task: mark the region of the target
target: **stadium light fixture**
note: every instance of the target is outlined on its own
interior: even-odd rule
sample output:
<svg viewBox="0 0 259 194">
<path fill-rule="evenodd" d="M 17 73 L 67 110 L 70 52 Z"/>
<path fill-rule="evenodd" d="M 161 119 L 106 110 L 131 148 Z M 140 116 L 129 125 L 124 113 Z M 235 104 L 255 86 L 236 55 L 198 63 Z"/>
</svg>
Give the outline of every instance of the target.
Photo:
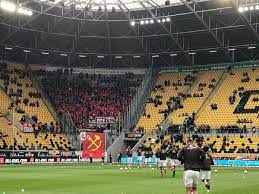
<svg viewBox="0 0 259 194">
<path fill-rule="evenodd" d="M 197 53 L 195 52 L 189 52 L 189 55 L 195 55 Z"/>
<path fill-rule="evenodd" d="M 254 6 L 250 6 L 249 9 L 250 11 L 254 10 Z"/>
<path fill-rule="evenodd" d="M 208 52 L 213 53 L 217 53 L 217 50 L 211 50 Z"/>
<path fill-rule="evenodd" d="M 78 57 L 82 58 L 86 58 L 86 56 L 84 55 L 78 55 Z"/>
<path fill-rule="evenodd" d="M 158 19 L 157 22 L 160 23 L 161 23 L 161 19 Z"/>
<path fill-rule="evenodd" d="M 130 22 L 131 26 L 135 26 L 136 22 L 134 21 L 132 21 Z"/>
<path fill-rule="evenodd" d="M 179 55 L 175 53 L 173 53 L 169 55 L 172 57 L 177 56 Z"/>
<path fill-rule="evenodd" d="M 49 52 L 41 52 L 42 55 L 49 55 Z"/>
<path fill-rule="evenodd" d="M 248 11 L 250 9 L 248 7 L 244 7 L 244 11 Z"/>
<path fill-rule="evenodd" d="M 97 58 L 104 58 L 104 56 L 100 55 L 98 55 Z"/>
<path fill-rule="evenodd" d="M 5 50 L 13 50 L 13 48 L 9 47 L 5 47 Z"/>
<path fill-rule="evenodd" d="M 25 14 L 25 9 L 24 9 L 20 7 L 21 8 L 18 8 L 17 12 L 21 14 Z"/>
<path fill-rule="evenodd" d="M 228 51 L 235 51 L 237 49 L 235 48 L 229 48 Z"/>
<path fill-rule="evenodd" d="M 144 19 L 143 21 L 142 19 L 140 22 L 140 25 L 144 25 L 145 23 Z"/>
<path fill-rule="evenodd" d="M 166 22 L 170 22 L 171 20 L 168 16 L 166 19 Z"/>
<path fill-rule="evenodd" d="M 149 24 L 149 20 L 145 20 L 145 24 Z"/>
<path fill-rule="evenodd" d="M 122 59 L 122 56 L 115 56 L 116 59 Z"/>
<path fill-rule="evenodd" d="M 8 11 L 9 12 L 15 12 L 16 10 L 16 5 L 14 3 L 7 1 L 1 1 L 0 3 L 0 7 L 4 10 Z"/>
<path fill-rule="evenodd" d="M 154 20 L 152 19 L 148 22 L 151 24 L 155 23 L 154 22 Z"/>
<path fill-rule="evenodd" d="M 158 58 L 160 56 L 158 55 L 153 55 L 152 58 Z"/>
<path fill-rule="evenodd" d="M 32 16 L 32 11 L 25 8 L 19 7 L 17 11 L 19 14 L 27 15 L 28 16 Z"/>
<path fill-rule="evenodd" d="M 30 53 L 32 51 L 26 50 L 22 50 L 26 53 Z"/>
<path fill-rule="evenodd" d="M 69 56 L 65 53 L 62 53 L 59 55 L 64 57 Z"/>
<path fill-rule="evenodd" d="M 33 12 L 31 10 L 27 10 L 27 14 L 28 16 L 32 16 Z"/>
<path fill-rule="evenodd" d="M 248 48 L 249 50 L 254 49 L 256 49 L 256 47 L 254 46 L 249 46 Z"/>
<path fill-rule="evenodd" d="M 133 58 L 141 58 L 141 56 L 133 56 Z"/>
<path fill-rule="evenodd" d="M 243 7 L 239 7 L 238 10 L 240 13 L 244 12 L 244 8 Z"/>
<path fill-rule="evenodd" d="M 163 17 L 162 22 L 165 23 L 166 21 L 165 17 L 164 19 Z"/>
<path fill-rule="evenodd" d="M 256 5 L 255 8 L 257 10 L 259 10 L 259 5 Z"/>
</svg>

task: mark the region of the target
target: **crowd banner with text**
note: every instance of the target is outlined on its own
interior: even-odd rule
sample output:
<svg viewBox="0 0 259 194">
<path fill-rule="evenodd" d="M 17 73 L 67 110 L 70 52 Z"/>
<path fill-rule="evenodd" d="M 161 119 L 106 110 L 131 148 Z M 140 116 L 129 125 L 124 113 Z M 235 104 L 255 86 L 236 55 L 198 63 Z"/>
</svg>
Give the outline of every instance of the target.
<svg viewBox="0 0 259 194">
<path fill-rule="evenodd" d="M 125 133 L 124 138 L 124 140 L 134 141 L 138 141 L 146 134 L 142 133 Z"/>
<path fill-rule="evenodd" d="M 102 125 L 109 124 L 114 124 L 116 122 L 116 118 L 114 117 L 105 117 L 95 116 L 97 117 L 90 116 L 89 121 L 90 124 Z"/>
<path fill-rule="evenodd" d="M 6 157 L 2 156 L 1 158 L 0 156 L 0 164 L 51 164 L 70 163 L 79 163 L 79 157 L 77 156 L 55 156 L 57 157 L 49 156 L 42 156 L 38 157 L 30 156 L 20 156 Z"/>
<path fill-rule="evenodd" d="M 105 134 L 103 133 L 85 132 L 85 134 L 83 135 L 81 135 L 82 145 L 82 158 L 101 158 L 105 156 Z M 82 136 L 86 138 L 83 140 Z"/>
</svg>

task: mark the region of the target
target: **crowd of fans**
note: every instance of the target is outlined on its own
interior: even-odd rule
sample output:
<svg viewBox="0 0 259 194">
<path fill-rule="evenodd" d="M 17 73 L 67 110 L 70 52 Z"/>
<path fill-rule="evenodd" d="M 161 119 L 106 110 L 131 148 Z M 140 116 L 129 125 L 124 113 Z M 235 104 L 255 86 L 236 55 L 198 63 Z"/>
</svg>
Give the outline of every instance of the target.
<svg viewBox="0 0 259 194">
<path fill-rule="evenodd" d="M 75 125 L 81 129 L 89 127 L 88 121 L 90 117 L 110 117 L 108 116 L 117 117 L 121 113 L 127 110 L 127 108 L 135 92 L 137 87 L 141 82 L 141 78 L 133 74 L 117 75 L 112 75 L 80 74 L 73 74 L 73 72 L 62 72 L 58 71 L 56 72 L 41 72 L 41 82 L 45 91 L 49 96 L 57 112 L 61 116 L 64 112 L 69 112 Z"/>
</svg>

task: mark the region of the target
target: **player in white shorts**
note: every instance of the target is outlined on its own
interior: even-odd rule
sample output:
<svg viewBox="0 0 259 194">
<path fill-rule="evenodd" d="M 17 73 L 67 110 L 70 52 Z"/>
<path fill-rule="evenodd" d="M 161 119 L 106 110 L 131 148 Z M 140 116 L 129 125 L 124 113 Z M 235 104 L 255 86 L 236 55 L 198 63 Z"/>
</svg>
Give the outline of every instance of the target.
<svg viewBox="0 0 259 194">
<path fill-rule="evenodd" d="M 209 153 L 209 148 L 208 146 L 204 146 L 203 149 L 205 153 L 205 159 L 204 159 L 202 168 L 200 174 L 200 179 L 205 183 L 205 187 L 206 187 L 208 192 L 210 191 L 211 183 L 211 165 L 214 165 L 214 162 L 212 157 Z"/>
<path fill-rule="evenodd" d="M 166 151 L 165 149 L 161 149 L 161 151 L 159 153 L 159 158 L 158 167 L 160 168 L 160 172 L 162 177 L 164 176 L 165 173 L 166 175 L 166 168 L 167 164 L 166 155 Z"/>
<path fill-rule="evenodd" d="M 187 143 L 187 146 L 185 146 L 180 150 L 178 154 L 178 158 L 184 165 L 184 175 L 183 179 L 184 181 L 184 185 L 186 189 L 186 194 L 198 194 L 197 188 L 198 182 L 200 178 L 200 170 L 202 167 L 202 162 L 205 158 L 205 154 L 204 151 L 200 148 L 191 144 L 193 143 L 191 139 L 189 139 Z"/>
<path fill-rule="evenodd" d="M 200 172 L 195 170 L 188 170 L 184 171 L 184 182 L 185 188 L 193 188 L 190 190 L 191 189 L 186 189 L 190 191 L 187 191 L 187 194 L 191 194 L 193 192 L 193 194 L 197 194 L 197 191 L 196 191 L 198 183 L 200 179 Z M 191 190 L 192 192 L 190 192 Z"/>
<path fill-rule="evenodd" d="M 176 166 L 180 166 L 181 164 L 181 162 L 177 159 L 177 155 L 179 150 L 174 146 L 172 146 L 169 150 L 168 154 L 170 158 L 167 165 L 169 166 L 169 167 L 173 172 L 172 178 L 173 177 L 175 177 L 176 171 Z"/>
</svg>

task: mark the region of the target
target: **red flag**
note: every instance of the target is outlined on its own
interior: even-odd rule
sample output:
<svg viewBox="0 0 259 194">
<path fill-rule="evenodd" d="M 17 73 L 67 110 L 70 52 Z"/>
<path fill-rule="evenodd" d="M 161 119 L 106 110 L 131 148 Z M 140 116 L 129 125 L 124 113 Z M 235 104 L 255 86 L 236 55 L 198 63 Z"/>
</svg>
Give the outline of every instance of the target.
<svg viewBox="0 0 259 194">
<path fill-rule="evenodd" d="M 86 135 L 86 137 L 82 144 L 82 158 L 100 158 L 104 157 L 105 153 L 105 134 L 103 133 L 97 133 L 87 132 Z"/>
</svg>

